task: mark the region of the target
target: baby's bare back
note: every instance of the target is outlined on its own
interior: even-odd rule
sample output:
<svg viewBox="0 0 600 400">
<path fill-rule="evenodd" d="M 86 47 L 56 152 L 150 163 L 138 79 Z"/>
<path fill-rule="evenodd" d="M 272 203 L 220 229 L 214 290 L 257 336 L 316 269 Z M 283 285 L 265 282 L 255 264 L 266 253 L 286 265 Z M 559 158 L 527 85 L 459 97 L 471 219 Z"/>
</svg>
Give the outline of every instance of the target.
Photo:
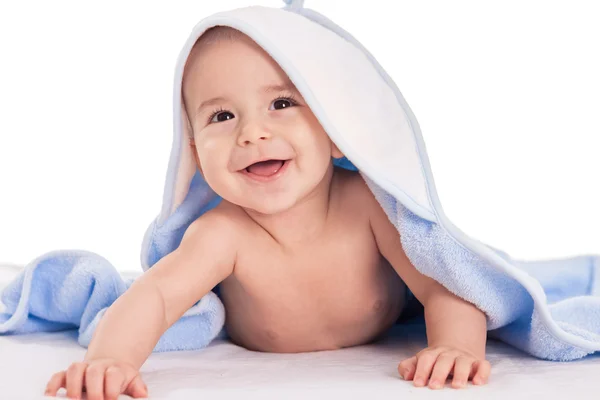
<svg viewBox="0 0 600 400">
<path fill-rule="evenodd" d="M 235 213 L 246 238 L 238 250 L 234 273 L 220 284 L 221 294 L 226 310 L 226 329 L 233 342 L 252 350 L 274 352 L 299 352 L 335 349 L 368 343 L 383 333 L 396 321 L 404 306 L 405 286 L 393 268 L 380 254 L 369 223 L 369 213 L 356 190 L 361 190 L 363 195 L 372 195 L 358 174 L 338 171 L 336 179 L 341 190 L 331 200 L 335 205 L 329 213 L 327 225 L 319 238 L 292 251 L 283 249 L 274 239 L 243 212 Z"/>
</svg>

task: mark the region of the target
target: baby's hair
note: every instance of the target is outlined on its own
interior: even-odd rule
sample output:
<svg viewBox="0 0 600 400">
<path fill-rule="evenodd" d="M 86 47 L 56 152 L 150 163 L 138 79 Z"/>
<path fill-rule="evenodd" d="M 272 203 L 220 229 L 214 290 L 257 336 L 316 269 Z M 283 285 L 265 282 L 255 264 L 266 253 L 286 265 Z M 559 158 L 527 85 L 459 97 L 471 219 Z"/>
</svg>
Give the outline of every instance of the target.
<svg viewBox="0 0 600 400">
<path fill-rule="evenodd" d="M 197 57 L 201 50 L 207 46 L 215 44 L 224 41 L 233 41 L 248 38 L 245 34 L 233 28 L 226 26 L 215 26 L 206 30 L 195 43 L 190 52 L 184 68 L 183 80 L 185 83 L 185 79 L 187 70 L 187 66 L 193 58 Z M 190 115 L 189 111 L 186 106 L 182 92 L 182 106 L 189 123 L 191 124 Z M 188 126 L 189 139 L 193 139 L 193 130 L 191 126 Z"/>
<path fill-rule="evenodd" d="M 216 43 L 225 40 L 236 40 L 247 37 L 246 35 L 236 29 L 226 26 L 214 26 L 205 31 L 195 43 L 194 47 Z"/>
</svg>

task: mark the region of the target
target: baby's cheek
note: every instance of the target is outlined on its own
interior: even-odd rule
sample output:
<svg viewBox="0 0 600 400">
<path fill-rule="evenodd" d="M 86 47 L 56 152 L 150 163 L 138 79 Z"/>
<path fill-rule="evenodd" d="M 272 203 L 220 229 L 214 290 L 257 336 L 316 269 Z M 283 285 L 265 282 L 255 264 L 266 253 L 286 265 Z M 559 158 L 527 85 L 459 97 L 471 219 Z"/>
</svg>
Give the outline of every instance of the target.
<svg viewBox="0 0 600 400">
<path fill-rule="evenodd" d="M 222 197 L 226 196 L 227 183 L 224 175 L 223 168 L 227 167 L 220 166 L 212 160 L 201 159 L 201 163 L 203 172 L 203 176 L 205 180 L 212 189 L 218 194 Z"/>
<path fill-rule="evenodd" d="M 307 164 L 317 165 L 321 167 L 329 162 L 331 157 L 329 144 L 330 142 L 329 138 L 325 133 L 321 134 L 316 133 L 313 131 L 304 131 L 302 134 L 303 139 L 299 145 L 297 145 L 297 150 L 299 158 L 303 160 Z"/>
<path fill-rule="evenodd" d="M 200 156 L 208 157 L 215 152 L 220 150 L 221 144 L 217 137 L 214 135 L 204 135 L 201 140 L 196 143 Z"/>
</svg>

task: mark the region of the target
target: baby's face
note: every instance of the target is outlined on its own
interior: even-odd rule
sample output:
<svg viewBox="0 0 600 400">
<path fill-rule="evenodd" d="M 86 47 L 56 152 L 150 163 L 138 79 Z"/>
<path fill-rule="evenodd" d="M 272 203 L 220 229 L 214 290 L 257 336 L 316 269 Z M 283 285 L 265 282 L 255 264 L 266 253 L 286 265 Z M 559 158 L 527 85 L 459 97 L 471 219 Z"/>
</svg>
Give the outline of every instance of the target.
<svg viewBox="0 0 600 400">
<path fill-rule="evenodd" d="M 190 124 L 194 131 L 193 150 L 204 178 L 216 193 L 228 201 L 243 207 L 265 214 L 272 214 L 290 208 L 299 200 L 311 193 L 323 179 L 331 162 L 331 157 L 342 157 L 285 73 L 271 57 L 250 39 L 244 38 L 237 40 L 224 40 L 194 49 L 186 67 L 183 91 Z M 264 160 L 272 161 L 255 164 Z"/>
</svg>

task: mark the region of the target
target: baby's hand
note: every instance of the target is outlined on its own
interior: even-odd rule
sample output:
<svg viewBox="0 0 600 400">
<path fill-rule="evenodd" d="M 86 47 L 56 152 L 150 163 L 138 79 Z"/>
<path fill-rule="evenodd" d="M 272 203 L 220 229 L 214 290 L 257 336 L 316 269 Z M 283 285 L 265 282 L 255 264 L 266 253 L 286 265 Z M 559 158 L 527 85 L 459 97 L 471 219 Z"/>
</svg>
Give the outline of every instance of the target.
<svg viewBox="0 0 600 400">
<path fill-rule="evenodd" d="M 99 359 L 88 362 L 73 363 L 66 371 L 59 372 L 53 375 L 46 388 L 45 395 L 50 396 L 56 396 L 57 391 L 61 388 L 66 388 L 68 398 L 80 399 L 84 388 L 87 393 L 87 400 L 116 400 L 121 393 L 128 395 L 134 398 L 147 397 L 147 388 L 136 369 L 132 366 L 126 363 L 111 359 Z"/>
<path fill-rule="evenodd" d="M 414 386 L 421 387 L 427 385 L 428 379 L 430 389 L 439 389 L 444 387 L 446 380 L 451 373 L 453 375 L 452 388 L 461 388 L 466 386 L 468 380 L 472 379 L 473 383 L 477 385 L 485 384 L 490 374 L 491 366 L 487 360 L 478 358 L 467 352 L 450 347 L 441 347 L 430 347 L 423 350 L 413 357 L 402 361 L 398 366 L 398 371 L 402 378 L 406 380 L 413 380 Z"/>
</svg>

